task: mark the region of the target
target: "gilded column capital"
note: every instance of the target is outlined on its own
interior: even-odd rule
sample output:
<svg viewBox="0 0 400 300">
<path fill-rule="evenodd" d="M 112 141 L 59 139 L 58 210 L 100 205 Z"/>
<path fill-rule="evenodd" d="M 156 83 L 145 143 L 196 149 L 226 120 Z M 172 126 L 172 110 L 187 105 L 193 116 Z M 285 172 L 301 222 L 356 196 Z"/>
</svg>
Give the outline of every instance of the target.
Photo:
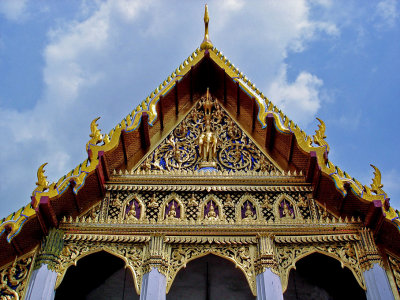
<svg viewBox="0 0 400 300">
<path fill-rule="evenodd" d="M 257 245 L 258 249 L 258 253 L 257 258 L 255 262 L 255 266 L 256 274 L 262 274 L 266 269 L 270 269 L 274 273 L 278 275 L 276 251 L 275 243 L 273 235 L 268 234 L 266 235 L 258 235 L 258 243 Z"/>
<path fill-rule="evenodd" d="M 164 241 L 164 236 L 160 235 L 151 236 L 150 241 L 147 247 L 146 252 L 144 264 L 144 273 L 150 272 L 152 268 L 157 268 L 159 272 L 166 276 L 168 272 L 168 265 L 169 261 L 170 247 Z"/>
<path fill-rule="evenodd" d="M 46 264 L 49 270 L 55 271 L 56 265 L 58 264 L 60 255 L 64 245 L 64 235 L 63 231 L 59 229 L 51 228 L 48 234 L 43 241 L 41 247 L 40 251 L 36 259 L 35 264 L 35 269 L 39 269 L 42 264 Z"/>
<path fill-rule="evenodd" d="M 360 240 L 358 243 L 358 249 L 361 270 L 366 271 L 372 268 L 374 264 L 378 263 L 382 266 L 383 265 L 382 260 L 375 243 L 373 235 L 370 229 L 364 228 L 360 230 Z"/>
</svg>

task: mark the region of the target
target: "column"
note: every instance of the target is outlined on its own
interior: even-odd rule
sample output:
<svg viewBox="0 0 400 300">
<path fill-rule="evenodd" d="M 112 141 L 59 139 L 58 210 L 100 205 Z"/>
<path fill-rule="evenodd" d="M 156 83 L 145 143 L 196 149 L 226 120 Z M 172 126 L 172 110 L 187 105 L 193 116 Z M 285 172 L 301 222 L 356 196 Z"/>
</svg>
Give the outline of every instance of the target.
<svg viewBox="0 0 400 300">
<path fill-rule="evenodd" d="M 149 245 L 149 255 L 145 264 L 148 272 L 143 275 L 141 289 L 140 300 L 166 300 L 166 277 L 165 275 L 168 269 L 167 245 L 165 244 L 162 236 L 152 236 Z"/>
<path fill-rule="evenodd" d="M 36 259 L 34 270 L 32 273 L 26 295 L 25 300 L 47 300 L 54 299 L 55 295 L 55 286 L 57 275 L 55 267 L 58 262 L 58 258 L 63 248 L 63 232 L 60 230 L 52 228 L 42 244 L 40 252 Z"/>
<path fill-rule="evenodd" d="M 374 239 L 373 235 L 369 229 L 365 228 L 361 230 L 360 235 L 359 249 L 358 250 L 361 264 L 360 265 L 363 271 L 363 275 L 365 280 L 367 300 L 394 300 L 393 293 L 387 276 L 385 270 L 381 267 L 382 261 L 381 257 L 377 249 Z"/>
<path fill-rule="evenodd" d="M 394 298 L 390 284 L 385 271 L 377 262 L 369 270 L 365 270 L 363 273 L 366 285 L 367 291 L 366 289 L 367 300 L 394 300 Z"/>
<path fill-rule="evenodd" d="M 283 300 L 283 295 L 281 281 L 276 268 L 277 263 L 276 260 L 276 254 L 273 236 L 260 236 L 258 246 L 258 258 L 256 264 L 257 271 L 258 275 L 256 276 L 257 294 L 257 300 Z"/>
</svg>

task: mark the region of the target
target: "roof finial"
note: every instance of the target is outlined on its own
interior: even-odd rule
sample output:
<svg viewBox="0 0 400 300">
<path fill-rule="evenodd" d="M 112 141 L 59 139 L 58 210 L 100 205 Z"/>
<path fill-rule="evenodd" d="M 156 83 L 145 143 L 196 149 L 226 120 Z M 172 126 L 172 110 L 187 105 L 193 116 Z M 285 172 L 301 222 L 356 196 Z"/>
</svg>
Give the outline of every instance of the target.
<svg viewBox="0 0 400 300">
<path fill-rule="evenodd" d="M 203 50 L 212 49 L 213 47 L 213 45 L 209 38 L 208 27 L 209 20 L 208 7 L 206 3 L 205 8 L 204 20 L 205 26 L 205 33 L 204 38 L 200 46 L 200 49 Z"/>
</svg>

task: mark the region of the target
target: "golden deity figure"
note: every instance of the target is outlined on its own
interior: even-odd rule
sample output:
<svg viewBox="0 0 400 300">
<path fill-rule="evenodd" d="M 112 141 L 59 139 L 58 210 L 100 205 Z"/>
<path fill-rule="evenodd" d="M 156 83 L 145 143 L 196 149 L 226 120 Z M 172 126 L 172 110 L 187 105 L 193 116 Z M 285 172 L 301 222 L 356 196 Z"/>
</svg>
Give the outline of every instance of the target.
<svg viewBox="0 0 400 300">
<path fill-rule="evenodd" d="M 306 198 L 304 197 L 300 194 L 299 195 L 299 202 L 298 206 L 300 207 L 304 207 L 304 208 L 308 206 Z"/>
<path fill-rule="evenodd" d="M 188 207 L 197 207 L 198 205 L 197 201 L 196 201 L 194 193 L 193 192 L 191 198 L 190 198 L 188 203 Z"/>
<path fill-rule="evenodd" d="M 217 220 L 218 218 L 218 216 L 216 212 L 215 211 L 214 205 L 213 202 L 211 202 L 209 210 L 206 216 L 206 219 L 209 220 Z"/>
<path fill-rule="evenodd" d="M 224 204 L 224 206 L 229 207 L 234 207 L 234 204 L 232 199 L 230 195 L 231 194 L 228 194 L 226 200 Z"/>
<path fill-rule="evenodd" d="M 177 218 L 177 216 L 175 202 L 172 202 L 172 205 L 167 215 L 167 218 L 168 220 Z"/>
<path fill-rule="evenodd" d="M 254 219 L 254 212 L 252 210 L 250 204 L 249 206 L 249 202 L 246 202 L 245 213 L 244 219 Z"/>
<path fill-rule="evenodd" d="M 129 206 L 129 212 L 127 214 L 127 219 L 136 219 L 136 213 L 135 204 L 133 200 L 132 202 Z"/>
<path fill-rule="evenodd" d="M 263 208 L 272 209 L 272 204 L 270 204 L 268 195 L 266 193 L 261 207 Z"/>
<path fill-rule="evenodd" d="M 287 201 L 284 201 L 284 203 L 282 213 L 282 218 L 287 219 L 294 219 L 295 217 L 294 212 L 291 210 L 290 209 Z"/>
<path fill-rule="evenodd" d="M 153 193 L 153 195 L 151 199 L 149 204 L 148 205 L 149 208 L 157 208 L 158 206 L 158 205 L 155 193 Z"/>
<path fill-rule="evenodd" d="M 206 121 L 205 130 L 200 136 L 198 141 L 200 158 L 203 160 L 200 164 L 200 167 L 215 167 L 216 165 L 215 161 L 213 161 L 216 156 L 217 152 L 217 143 L 218 139 L 215 133 L 211 131 L 211 125 L 210 116 L 206 115 L 205 120 Z"/>
</svg>

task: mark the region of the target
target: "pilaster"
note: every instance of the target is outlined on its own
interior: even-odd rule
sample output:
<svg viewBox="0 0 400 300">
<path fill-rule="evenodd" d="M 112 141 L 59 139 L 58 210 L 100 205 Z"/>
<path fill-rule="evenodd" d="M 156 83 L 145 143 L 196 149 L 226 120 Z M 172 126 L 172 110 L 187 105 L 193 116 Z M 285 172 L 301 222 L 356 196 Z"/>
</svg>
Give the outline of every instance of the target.
<svg viewBox="0 0 400 300">
<path fill-rule="evenodd" d="M 378 251 L 372 234 L 369 229 L 363 228 L 360 235 L 361 238 L 359 243 L 359 247 L 358 251 L 360 259 L 360 264 L 363 274 L 365 282 L 366 290 L 367 300 L 390 300 L 394 299 L 393 293 L 387 276 L 385 271 L 382 266 L 383 265 L 381 256 L 380 256 Z"/>
<path fill-rule="evenodd" d="M 168 259 L 169 249 L 167 245 L 165 244 L 163 236 L 152 236 L 148 248 L 148 256 L 144 264 L 144 269 L 146 273 L 143 276 L 140 296 L 140 300 L 166 300 L 166 277 L 168 269 Z"/>
<path fill-rule="evenodd" d="M 63 248 L 64 241 L 63 240 L 63 232 L 60 230 L 51 228 L 48 235 L 44 240 L 41 249 L 36 260 L 34 270 L 32 273 L 25 299 L 28 300 L 49 300 L 54 299 L 55 293 L 55 285 L 57 274 L 55 270 L 59 256 Z"/>
<path fill-rule="evenodd" d="M 282 286 L 279 274 L 277 270 L 276 249 L 275 250 L 274 240 L 273 236 L 269 235 L 264 235 L 259 237 L 258 248 L 258 257 L 256 261 L 256 270 L 257 300 L 283 300 Z"/>
</svg>

